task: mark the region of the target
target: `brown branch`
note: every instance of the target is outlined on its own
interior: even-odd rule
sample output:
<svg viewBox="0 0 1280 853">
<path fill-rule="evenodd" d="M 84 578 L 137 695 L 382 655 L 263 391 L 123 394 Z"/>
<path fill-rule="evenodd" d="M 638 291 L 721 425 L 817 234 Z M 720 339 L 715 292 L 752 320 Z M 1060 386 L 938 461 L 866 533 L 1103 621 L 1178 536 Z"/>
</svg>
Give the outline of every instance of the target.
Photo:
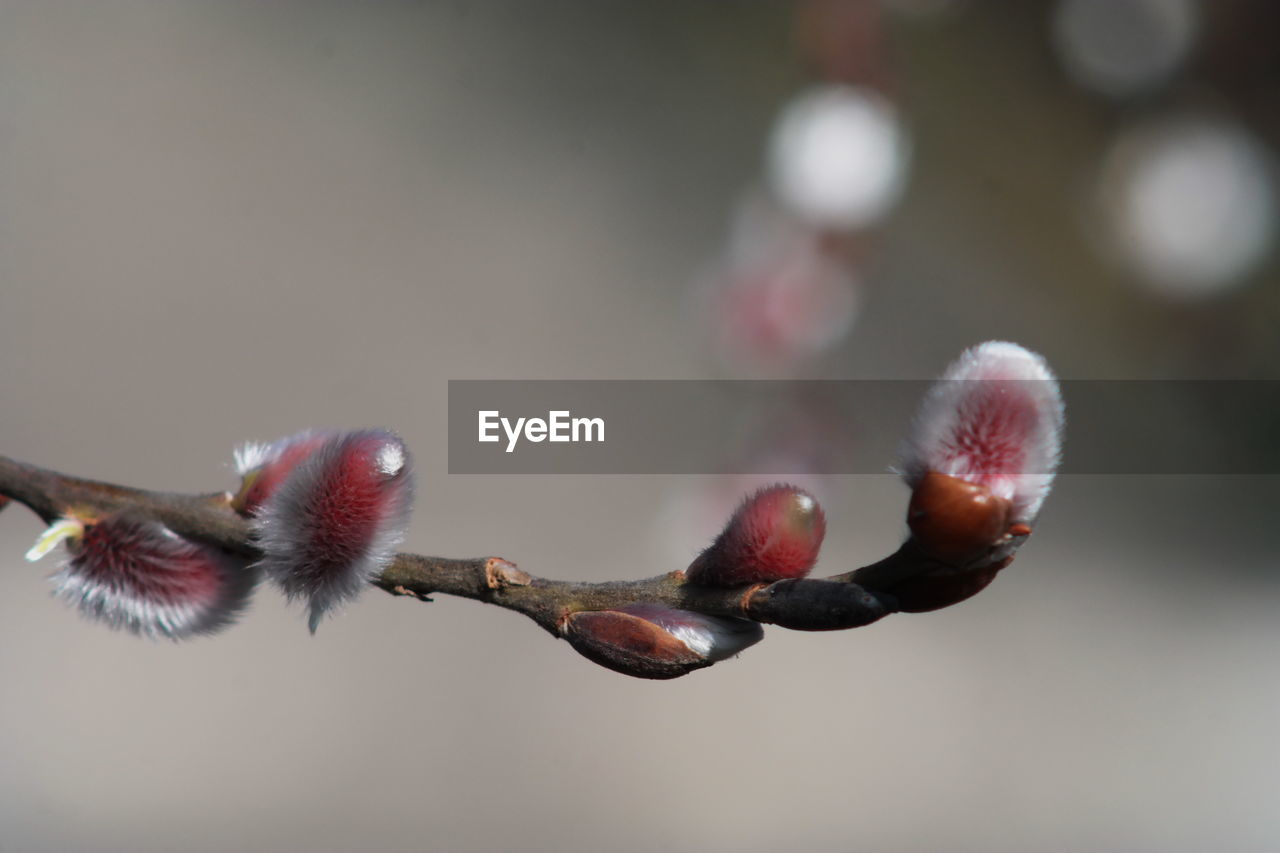
<svg viewBox="0 0 1280 853">
<path fill-rule="evenodd" d="M 597 583 L 556 581 L 532 576 L 502 557 L 456 559 L 400 553 L 373 583 L 389 593 L 427 600 L 434 594 L 452 595 L 492 604 L 524 614 L 555 636 L 562 636 L 565 621 L 571 613 L 614 609 L 636 603 L 655 603 L 711 616 L 738 617 L 800 630 L 838 630 L 866 625 L 894 612 L 936 609 L 969 597 L 987 585 L 1012 558 L 960 570 L 929 559 L 910 540 L 895 553 L 873 565 L 824 579 L 786 580 L 726 590 L 687 583 L 682 570 L 642 580 Z M 253 559 L 260 554 L 253 541 L 251 522 L 232 509 L 228 493 L 193 495 L 147 491 L 77 478 L 0 457 L 0 493 L 26 505 L 48 524 L 68 516 L 91 522 L 124 509 L 156 519 L 180 535 Z"/>
</svg>

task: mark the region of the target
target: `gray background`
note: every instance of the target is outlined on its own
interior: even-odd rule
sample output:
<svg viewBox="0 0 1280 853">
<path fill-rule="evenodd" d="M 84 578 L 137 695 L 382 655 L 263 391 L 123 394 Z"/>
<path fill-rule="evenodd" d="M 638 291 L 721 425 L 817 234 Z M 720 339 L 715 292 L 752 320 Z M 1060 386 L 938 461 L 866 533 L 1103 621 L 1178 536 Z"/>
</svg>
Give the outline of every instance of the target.
<svg viewBox="0 0 1280 853">
<path fill-rule="evenodd" d="M 771 115 L 803 81 L 784 4 L 6 2 L 0 4 L 0 448 L 6 455 L 100 479 L 175 491 L 231 488 L 231 447 L 313 426 L 393 426 L 416 453 L 421 489 L 408 549 L 446 555 L 500 554 L 543 576 L 602 580 L 640 577 L 682 566 L 715 533 L 716 520 L 682 510 L 699 477 L 447 476 L 446 380 L 489 378 L 706 378 L 718 375 L 688 308 L 688 284 L 718 250 L 733 200 L 758 175 Z M 856 632 L 810 635 L 775 630 L 740 659 L 668 684 L 627 679 L 590 664 L 519 616 L 466 601 L 411 602 L 373 592 L 309 637 L 301 614 L 265 588 L 241 624 L 214 639 L 154 645 L 86 623 L 49 596 L 45 565 L 21 560 L 41 526 L 20 507 L 0 516 L 0 851 L 334 850 L 1184 850 L 1273 848 L 1280 837 L 1275 721 L 1280 689 L 1275 480 L 1266 477 L 1064 477 L 1021 559 L 979 598 L 937 614 L 895 617 Z M 1048 57 L 1043 4 L 977 4 L 933 23 L 889 23 L 901 93 L 917 143 L 911 189 L 879 244 L 866 308 L 850 340 L 823 369 L 834 378 L 928 378 L 965 346 L 995 336 L 1042 351 L 1064 378 L 1274 378 L 1277 290 L 1270 275 L 1222 303 L 1174 308 L 1145 297 L 1092 255 L 1069 197 L 1095 161 L 1110 115 L 1069 88 Z M 879 558 L 899 543 L 906 491 L 887 475 L 823 480 L 830 530 L 819 571 L 836 572 Z"/>
</svg>

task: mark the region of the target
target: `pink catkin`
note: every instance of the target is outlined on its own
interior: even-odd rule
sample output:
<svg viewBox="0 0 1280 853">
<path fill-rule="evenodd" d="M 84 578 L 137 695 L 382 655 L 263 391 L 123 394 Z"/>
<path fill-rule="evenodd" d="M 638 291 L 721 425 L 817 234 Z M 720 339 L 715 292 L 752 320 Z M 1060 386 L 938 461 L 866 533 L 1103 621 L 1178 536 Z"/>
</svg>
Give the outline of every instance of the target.
<svg viewBox="0 0 1280 853">
<path fill-rule="evenodd" d="M 916 489 L 930 471 L 989 488 L 992 494 L 1011 502 L 1011 521 L 1022 523 L 1033 521 L 1049 491 L 1060 458 L 1063 423 L 1063 405 L 1056 380 L 1043 359 L 1014 343 L 988 342 L 966 350 L 925 397 L 904 441 L 898 468 L 908 485 Z"/>
<path fill-rule="evenodd" d="M 825 517 L 816 499 L 803 490 L 787 485 L 776 485 L 758 491 L 743 502 L 713 544 L 693 562 L 686 573 L 688 582 L 703 585 L 727 587 L 805 577 L 815 564 L 825 533 Z"/>
<path fill-rule="evenodd" d="M 262 566 L 291 598 L 306 598 L 310 605 L 312 631 L 326 612 L 342 602 L 354 598 L 390 562 L 406 530 L 414 494 L 408 453 L 399 437 L 381 429 L 333 435 L 297 466 L 261 507 L 257 515 L 258 538 L 264 553 Z"/>
<path fill-rule="evenodd" d="M 183 539 L 160 523 L 119 514 L 87 526 L 81 541 L 72 545 L 70 558 L 53 578 L 58 596 L 76 605 L 86 616 L 144 635 L 177 639 L 198 633 L 211 633 L 231 623 L 248 602 L 258 575 L 243 562 L 210 547 Z"/>
<path fill-rule="evenodd" d="M 306 459 L 327 440 L 333 437 L 334 433 L 327 431 L 305 431 L 266 445 L 248 443 L 236 451 L 237 468 L 244 481 L 241 491 L 235 502 L 237 509 L 245 515 L 253 515 L 270 496 L 275 492 L 297 465 Z"/>
<path fill-rule="evenodd" d="M 383 480 L 372 459 L 380 447 L 379 439 L 368 437 L 345 443 L 343 452 L 334 458 L 334 463 L 319 471 L 311 494 L 305 523 L 307 528 L 300 555 L 299 568 L 315 580 L 356 561 L 367 551 L 383 519 Z"/>
</svg>

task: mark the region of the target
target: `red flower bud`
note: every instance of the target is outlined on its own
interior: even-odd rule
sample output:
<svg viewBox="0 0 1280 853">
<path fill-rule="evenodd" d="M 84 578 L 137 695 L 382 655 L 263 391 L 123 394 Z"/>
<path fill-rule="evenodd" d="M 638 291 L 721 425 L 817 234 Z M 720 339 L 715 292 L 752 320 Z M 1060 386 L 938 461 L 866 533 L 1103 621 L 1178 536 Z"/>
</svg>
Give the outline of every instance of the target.
<svg viewBox="0 0 1280 853">
<path fill-rule="evenodd" d="M 242 479 L 241 488 L 232 501 L 233 508 L 244 515 L 253 515 L 268 497 L 275 492 L 284 480 L 297 465 L 308 457 L 327 440 L 333 437 L 334 432 L 309 430 L 266 444 L 251 442 L 238 447 L 235 452 L 235 466 Z"/>
<path fill-rule="evenodd" d="M 121 514 L 85 525 L 79 536 L 72 536 L 68 543 L 71 555 L 59 572 L 52 576 L 59 597 L 77 606 L 85 616 L 153 638 L 166 637 L 176 640 L 196 633 L 212 633 L 232 623 L 247 603 L 259 574 L 245 562 L 214 548 L 182 538 L 161 523 Z"/>
<path fill-rule="evenodd" d="M 259 508 L 256 517 L 257 537 L 263 552 L 262 566 L 291 598 L 307 598 L 310 606 L 310 627 L 313 633 L 324 613 L 345 600 L 352 599 L 391 562 L 406 531 L 412 506 L 413 483 L 408 452 L 399 437 L 381 429 L 333 435 L 300 462 Z"/>
<path fill-rule="evenodd" d="M 635 604 L 612 610 L 579 612 L 569 615 L 561 631 L 573 647 L 588 659 L 613 670 L 637 677 L 653 679 L 671 679 L 734 655 L 763 638 L 763 628 L 757 623 L 741 619 L 708 616 L 654 604 Z"/>
<path fill-rule="evenodd" d="M 758 491 L 743 502 L 715 541 L 686 570 L 687 582 L 708 586 L 731 587 L 807 576 L 816 561 L 825 533 L 825 517 L 816 499 L 807 492 L 790 485 L 776 485 Z"/>
</svg>

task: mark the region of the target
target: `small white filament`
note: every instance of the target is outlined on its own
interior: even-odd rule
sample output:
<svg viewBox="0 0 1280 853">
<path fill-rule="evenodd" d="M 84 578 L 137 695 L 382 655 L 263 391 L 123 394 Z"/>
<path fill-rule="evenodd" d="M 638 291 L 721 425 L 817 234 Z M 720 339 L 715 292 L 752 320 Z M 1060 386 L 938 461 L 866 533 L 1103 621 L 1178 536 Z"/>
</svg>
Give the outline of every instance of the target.
<svg viewBox="0 0 1280 853">
<path fill-rule="evenodd" d="M 272 445 L 258 442 L 248 442 L 235 448 L 234 453 L 234 464 L 237 474 L 243 476 L 267 463 L 273 456 Z"/>
</svg>

